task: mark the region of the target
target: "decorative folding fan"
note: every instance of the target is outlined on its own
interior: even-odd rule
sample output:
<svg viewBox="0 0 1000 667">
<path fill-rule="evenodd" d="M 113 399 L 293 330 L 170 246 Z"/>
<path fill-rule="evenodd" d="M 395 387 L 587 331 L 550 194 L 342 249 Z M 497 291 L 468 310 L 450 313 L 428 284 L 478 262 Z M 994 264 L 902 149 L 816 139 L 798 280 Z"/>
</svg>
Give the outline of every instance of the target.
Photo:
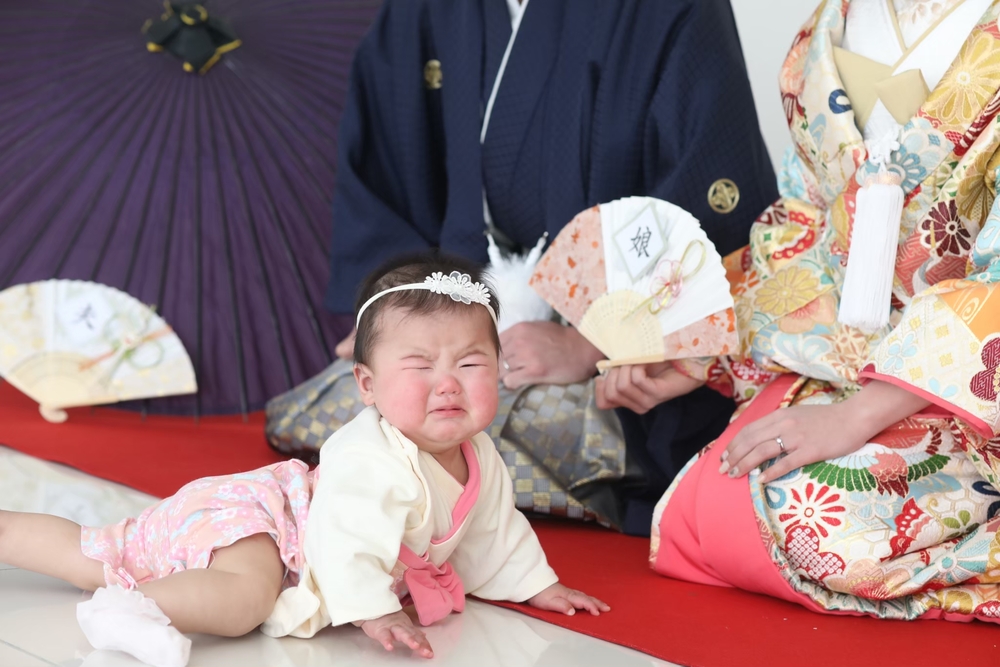
<svg viewBox="0 0 1000 667">
<path fill-rule="evenodd" d="M 734 303 L 721 258 L 696 219 L 678 206 L 653 198 L 637 197 L 622 199 L 583 211 L 561 231 L 537 265 L 530 285 L 609 359 L 598 365 L 602 367 L 729 354 L 738 348 Z"/>
<path fill-rule="evenodd" d="M 0 376 L 39 403 L 41 413 L 48 421 L 61 422 L 67 418 L 63 408 L 196 392 L 197 386 L 191 362 L 178 336 L 152 309 L 125 293 L 101 284 L 66 280 L 49 280 L 14 286 L 0 292 Z"/>
</svg>

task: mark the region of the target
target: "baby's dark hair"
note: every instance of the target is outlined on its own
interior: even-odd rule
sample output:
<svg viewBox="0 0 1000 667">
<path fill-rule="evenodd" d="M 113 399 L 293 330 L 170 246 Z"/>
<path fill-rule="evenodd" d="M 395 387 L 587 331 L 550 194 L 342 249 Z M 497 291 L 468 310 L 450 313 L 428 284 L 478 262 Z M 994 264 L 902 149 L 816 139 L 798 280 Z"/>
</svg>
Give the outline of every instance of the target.
<svg viewBox="0 0 1000 667">
<path fill-rule="evenodd" d="M 398 256 L 386 262 L 367 277 L 360 287 L 355 306 L 355 313 L 374 295 L 387 289 L 406 284 L 421 283 L 435 272 L 440 272 L 446 276 L 454 271 L 469 275 L 472 281 L 482 283 L 490 294 L 490 304 L 499 318 L 500 306 L 494 288 L 484 276 L 483 268 L 475 262 L 436 251 Z M 472 308 L 480 308 L 487 317 L 486 308 L 474 304 L 470 306 L 447 296 L 422 289 L 413 289 L 389 293 L 381 297 L 368 306 L 358 323 L 354 349 L 354 358 L 357 363 L 368 364 L 379 335 L 380 315 L 388 308 L 401 308 L 412 314 L 426 315 L 438 312 Z M 498 354 L 500 350 L 499 336 L 495 327 L 491 327 L 491 335 Z"/>
</svg>

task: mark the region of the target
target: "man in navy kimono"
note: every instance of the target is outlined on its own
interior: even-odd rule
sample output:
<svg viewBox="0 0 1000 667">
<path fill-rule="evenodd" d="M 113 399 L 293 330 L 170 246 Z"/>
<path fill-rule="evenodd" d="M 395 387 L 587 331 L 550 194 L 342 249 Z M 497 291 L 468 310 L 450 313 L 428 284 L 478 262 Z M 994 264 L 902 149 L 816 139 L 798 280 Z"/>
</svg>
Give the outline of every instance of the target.
<svg viewBox="0 0 1000 667">
<path fill-rule="evenodd" d="M 774 173 L 761 136 L 729 1 L 723 0 L 388 0 L 356 54 L 349 94 L 340 129 L 331 270 L 326 306 L 336 313 L 351 313 L 356 290 L 364 276 L 385 260 L 400 253 L 436 248 L 486 263 L 486 226 L 511 249 L 531 248 L 545 231 L 553 238 L 578 212 L 596 204 L 638 194 L 664 199 L 693 213 L 723 255 L 747 243 L 749 225 L 777 196 Z M 640 415 L 620 408 L 630 467 L 640 472 L 618 486 L 625 530 L 647 534 L 653 504 L 689 455 L 722 433 L 732 409 L 731 402 L 704 388 Z M 508 387 L 545 383 L 566 384 L 592 377 L 600 353 L 572 327 L 537 321 L 520 324 L 503 333 L 504 355 L 511 367 L 504 379 Z"/>
</svg>

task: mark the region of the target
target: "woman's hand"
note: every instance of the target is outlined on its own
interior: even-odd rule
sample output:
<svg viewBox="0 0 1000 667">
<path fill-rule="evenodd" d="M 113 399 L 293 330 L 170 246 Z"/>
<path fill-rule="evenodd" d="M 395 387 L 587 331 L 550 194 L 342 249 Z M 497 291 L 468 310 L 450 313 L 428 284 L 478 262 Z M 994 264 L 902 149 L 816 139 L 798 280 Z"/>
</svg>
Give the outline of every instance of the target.
<svg viewBox="0 0 1000 667">
<path fill-rule="evenodd" d="M 352 329 L 349 335 L 337 344 L 335 351 L 336 356 L 341 359 L 351 360 L 354 356 L 354 347 L 356 335 L 356 329 Z"/>
<path fill-rule="evenodd" d="M 687 394 L 701 386 L 704 382 L 690 378 L 676 370 L 669 361 L 650 364 L 612 367 L 604 376 L 597 378 L 595 388 L 597 408 L 604 409 L 623 407 L 643 415 L 657 405 L 678 396 Z"/>
<path fill-rule="evenodd" d="M 604 358 L 603 354 L 580 334 L 574 327 L 551 322 L 520 322 L 499 335 L 503 351 L 500 372 L 501 379 L 507 388 L 514 389 L 527 385 L 544 383 L 564 385 L 587 380 L 595 374 L 597 361 Z"/>
<path fill-rule="evenodd" d="M 608 612 L 612 609 L 607 604 L 596 598 L 566 587 L 558 582 L 550 586 L 527 600 L 528 604 L 539 609 L 560 612 L 570 616 L 574 615 L 577 609 L 584 609 L 596 616 L 603 612 Z"/>
<path fill-rule="evenodd" d="M 382 644 L 387 651 L 394 651 L 394 641 L 401 642 L 420 655 L 425 658 L 433 658 L 433 651 L 424 633 L 414 626 L 409 616 L 403 610 L 377 618 L 365 621 L 360 626 L 365 634 Z"/>
<path fill-rule="evenodd" d="M 720 473 L 725 473 L 732 477 L 742 476 L 766 461 L 783 453 L 787 454 L 759 476 L 761 483 L 778 478 L 802 466 L 847 455 L 863 447 L 870 434 L 845 410 L 847 402 L 828 405 L 800 405 L 774 411 L 742 429 L 732 440 L 721 456 Z M 779 437 L 784 448 L 779 447 Z"/>
<path fill-rule="evenodd" d="M 889 426 L 918 412 L 929 405 L 928 401 L 903 389 L 881 381 L 872 381 L 861 391 L 842 403 L 823 405 L 800 405 L 774 411 L 742 429 L 732 440 L 721 456 L 720 472 L 734 478 L 744 475 L 766 461 L 785 453 L 772 466 L 760 474 L 759 482 L 767 483 L 803 466 L 848 455 L 860 449 L 873 437 Z"/>
</svg>

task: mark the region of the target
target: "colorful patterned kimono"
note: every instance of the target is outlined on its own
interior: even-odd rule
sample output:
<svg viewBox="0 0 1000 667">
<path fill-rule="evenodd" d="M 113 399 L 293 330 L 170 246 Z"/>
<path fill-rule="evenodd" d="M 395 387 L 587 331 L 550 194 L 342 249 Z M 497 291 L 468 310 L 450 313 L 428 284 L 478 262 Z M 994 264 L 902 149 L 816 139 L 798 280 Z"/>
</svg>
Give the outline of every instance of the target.
<svg viewBox="0 0 1000 667">
<path fill-rule="evenodd" d="M 993 3 L 968 35 L 951 67 L 903 128 L 889 168 L 901 176 L 905 199 L 895 272 L 890 326 L 869 336 L 836 322 L 859 186 L 878 169 L 870 161 L 833 54 L 842 41 L 849 0 L 826 0 L 796 38 L 780 75 L 783 100 L 794 141 L 780 176 L 783 198 L 764 212 L 752 229 L 750 246 L 726 259 L 737 303 L 743 358 L 715 359 L 681 368 L 741 402 L 734 423 L 709 451 L 690 462 L 658 504 L 654 517 L 651 564 L 661 574 L 717 585 L 734 586 L 790 600 L 826 613 L 868 614 L 886 618 L 1000 619 L 1000 402 L 1000 202 L 995 202 L 1000 161 L 1000 27 L 1000 0 Z M 720 451 L 743 425 L 788 405 L 837 403 L 871 380 L 885 381 L 929 400 L 932 407 L 886 429 L 851 456 L 812 464 L 762 486 L 758 470 L 735 480 L 718 473 Z"/>
</svg>

